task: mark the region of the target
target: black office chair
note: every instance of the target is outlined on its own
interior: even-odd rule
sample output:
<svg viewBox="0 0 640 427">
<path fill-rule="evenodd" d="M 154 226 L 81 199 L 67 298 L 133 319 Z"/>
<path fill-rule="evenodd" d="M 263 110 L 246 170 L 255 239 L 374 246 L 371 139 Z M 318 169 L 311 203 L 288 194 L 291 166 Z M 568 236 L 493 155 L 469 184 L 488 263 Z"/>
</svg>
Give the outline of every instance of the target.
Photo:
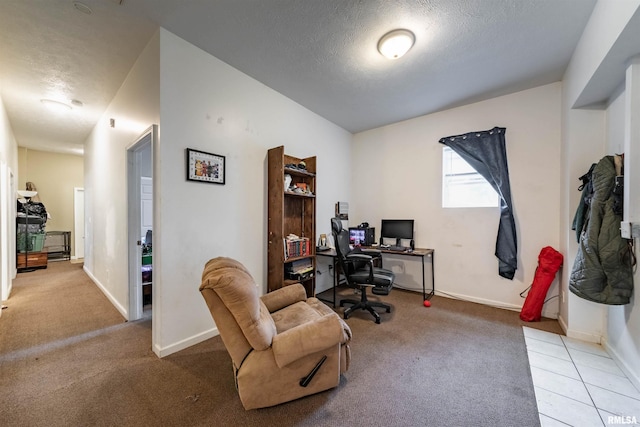
<svg viewBox="0 0 640 427">
<path fill-rule="evenodd" d="M 392 271 L 374 266 L 375 258 L 381 257 L 380 251 L 363 251 L 358 248 L 350 249 L 348 230 L 343 229 L 341 219 L 332 217 L 331 223 L 338 259 L 346 280 L 349 286 L 360 290 L 361 296 L 360 300 L 350 299 L 344 299 L 340 301 L 340 306 L 344 308 L 344 304 L 352 304 L 343 314 L 346 320 L 354 310 L 360 309 L 369 311 L 374 317 L 376 323 L 380 324 L 380 315 L 375 311 L 374 307 L 384 308 L 388 314 L 392 310 L 388 304 L 367 300 L 367 287 L 371 287 L 374 295 L 388 295 L 392 288 L 395 276 Z"/>
</svg>

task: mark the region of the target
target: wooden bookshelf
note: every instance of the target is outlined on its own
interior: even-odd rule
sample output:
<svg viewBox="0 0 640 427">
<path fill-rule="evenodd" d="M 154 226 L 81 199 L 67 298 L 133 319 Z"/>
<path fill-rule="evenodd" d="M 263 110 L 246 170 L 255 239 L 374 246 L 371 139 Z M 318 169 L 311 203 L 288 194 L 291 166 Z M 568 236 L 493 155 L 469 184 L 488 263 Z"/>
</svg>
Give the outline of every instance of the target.
<svg viewBox="0 0 640 427">
<path fill-rule="evenodd" d="M 315 257 L 316 169 L 316 157 L 298 158 L 284 154 L 284 146 L 272 148 L 268 152 L 268 292 L 291 284 L 300 282 L 304 285 L 308 296 L 315 296 L 315 279 L 316 261 Z M 285 250 L 285 239 L 291 234 L 308 239 L 309 251 L 305 254 L 298 254 L 288 257 Z M 301 280 L 291 278 L 287 272 L 291 267 L 293 262 L 307 259 L 311 261 L 312 270 L 310 275 Z M 306 191 L 301 189 L 293 191 L 285 188 L 285 174 L 291 175 L 291 185 L 297 184 L 301 187 L 306 187 Z M 286 165 L 298 165 L 302 162 L 306 163 L 306 169 L 290 167 Z"/>
</svg>

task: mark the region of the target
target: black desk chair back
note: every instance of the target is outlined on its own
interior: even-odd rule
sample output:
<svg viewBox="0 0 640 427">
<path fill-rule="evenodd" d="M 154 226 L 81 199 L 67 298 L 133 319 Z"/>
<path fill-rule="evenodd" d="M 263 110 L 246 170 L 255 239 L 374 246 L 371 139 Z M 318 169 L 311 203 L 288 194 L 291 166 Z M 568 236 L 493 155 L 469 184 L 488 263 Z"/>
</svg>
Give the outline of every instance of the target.
<svg viewBox="0 0 640 427">
<path fill-rule="evenodd" d="M 369 311 L 374 317 L 376 323 L 380 324 L 380 315 L 375 311 L 374 307 L 384 308 L 388 314 L 391 310 L 389 304 L 367 300 L 367 287 L 372 288 L 372 293 L 378 295 L 388 295 L 392 288 L 395 276 L 392 271 L 373 266 L 377 258 L 381 259 L 380 251 L 363 251 L 358 248 L 351 249 L 349 243 L 349 235 L 348 230 L 343 229 L 341 219 L 332 217 L 331 223 L 338 259 L 346 280 L 349 286 L 360 290 L 361 300 L 345 299 L 340 301 L 340 306 L 344 308 L 344 304 L 352 304 L 349 308 L 344 311 L 344 319 L 348 318 L 354 310 L 360 309 Z"/>
</svg>

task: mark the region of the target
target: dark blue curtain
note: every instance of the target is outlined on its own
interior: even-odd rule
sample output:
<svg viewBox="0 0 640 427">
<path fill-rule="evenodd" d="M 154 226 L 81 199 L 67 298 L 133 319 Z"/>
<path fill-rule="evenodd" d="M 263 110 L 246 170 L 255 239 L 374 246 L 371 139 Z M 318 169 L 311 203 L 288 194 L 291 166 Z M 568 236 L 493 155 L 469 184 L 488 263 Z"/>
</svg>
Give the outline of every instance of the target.
<svg viewBox="0 0 640 427">
<path fill-rule="evenodd" d="M 509 180 L 505 141 L 506 128 L 496 127 L 490 130 L 475 132 L 441 138 L 439 142 L 449 147 L 472 166 L 476 171 L 488 181 L 500 196 L 500 219 L 495 254 L 499 261 L 499 275 L 508 279 L 513 279 L 517 266 L 517 240 Z"/>
</svg>

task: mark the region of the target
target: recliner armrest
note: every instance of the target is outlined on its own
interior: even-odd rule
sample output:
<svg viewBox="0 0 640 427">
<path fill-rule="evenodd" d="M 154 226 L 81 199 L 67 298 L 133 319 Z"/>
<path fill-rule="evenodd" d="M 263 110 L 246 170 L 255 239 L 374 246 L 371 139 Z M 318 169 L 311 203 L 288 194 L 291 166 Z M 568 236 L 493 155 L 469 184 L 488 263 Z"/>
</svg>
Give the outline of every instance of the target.
<svg viewBox="0 0 640 427">
<path fill-rule="evenodd" d="M 288 306 L 300 301 L 306 301 L 307 297 L 305 289 L 303 285 L 297 283 L 292 285 L 286 286 L 261 296 L 260 298 L 267 308 L 270 313 L 274 312 Z"/>
<path fill-rule="evenodd" d="M 275 336 L 272 343 L 272 347 L 276 363 L 281 368 L 297 360 L 312 354 L 332 347 L 342 342 L 344 338 L 343 326 L 339 318 L 334 312 L 309 322 L 297 326 Z"/>
</svg>

